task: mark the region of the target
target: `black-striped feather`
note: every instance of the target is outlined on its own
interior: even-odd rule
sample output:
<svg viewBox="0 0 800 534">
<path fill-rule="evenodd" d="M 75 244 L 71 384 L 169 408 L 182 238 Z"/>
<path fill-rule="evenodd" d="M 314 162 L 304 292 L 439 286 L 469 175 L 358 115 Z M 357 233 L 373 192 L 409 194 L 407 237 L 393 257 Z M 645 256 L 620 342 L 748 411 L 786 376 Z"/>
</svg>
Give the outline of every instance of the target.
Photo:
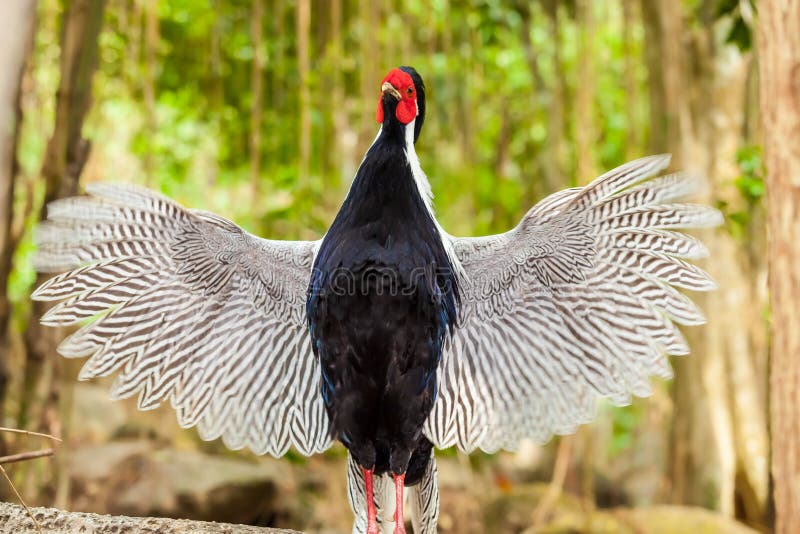
<svg viewBox="0 0 800 534">
<path fill-rule="evenodd" d="M 435 534 L 437 530 L 439 507 L 438 472 L 435 457 L 432 450 L 423 475 L 417 484 L 405 488 L 404 495 L 415 534 Z M 347 490 L 349 502 L 355 516 L 352 534 L 363 534 L 366 530 L 367 520 L 365 487 L 362 469 L 348 454 Z M 379 529 L 384 533 L 391 534 L 394 530 L 394 510 L 395 504 L 394 481 L 389 474 L 374 476 L 374 501 L 376 506 Z"/>
<path fill-rule="evenodd" d="M 707 273 L 684 260 L 703 257 L 708 252 L 698 240 L 674 230 L 718 225 L 722 219 L 717 211 L 701 205 L 674 203 L 699 190 L 703 182 L 681 174 L 651 178 L 668 164 L 669 156 L 655 156 L 631 162 L 605 174 L 587 186 L 559 192 L 536 205 L 514 230 L 495 236 L 453 239 L 454 248 L 467 274 L 460 327 L 446 345 L 439 373 L 440 395 L 425 426 L 425 435 L 439 447 L 456 445 L 466 451 L 516 448 L 522 439 L 546 440 L 553 434 L 573 433 L 577 425 L 592 420 L 598 396 L 620 405 L 629 403 L 631 395 L 650 395 L 649 376 L 672 376 L 665 354 L 686 354 L 689 348 L 675 324 L 699 324 L 705 320 L 694 304 L 675 287 L 705 292 L 716 287 Z"/>
<path fill-rule="evenodd" d="M 73 269 L 51 279 L 34 292 L 34 299 L 60 301 L 42 319 L 48 325 L 86 324 L 62 343 L 58 350 L 67 357 L 89 357 L 80 374 L 81 380 L 119 372 L 110 392 L 113 399 L 138 395 L 140 409 L 151 409 L 168 400 L 177 411 L 179 423 L 185 427 L 197 426 L 203 439 L 221 438 L 233 449 L 248 447 L 257 452 L 281 456 L 292 446 L 305 455 L 321 451 L 329 446 L 328 420 L 319 393 L 319 372 L 304 321 L 304 302 L 316 243 L 271 241 L 255 238 L 225 219 L 206 212 L 185 209 L 161 195 L 132 186 L 93 184 L 87 188 L 90 196 L 61 200 L 48 206 L 48 221 L 39 229 L 36 267 L 45 273 Z"/>
<path fill-rule="evenodd" d="M 680 174 L 651 179 L 669 163 L 665 156 L 634 161 L 603 175 L 588 186 L 555 193 L 532 208 L 514 231 L 480 238 L 452 238 L 451 244 L 466 273 L 460 326 L 447 340 L 438 374 L 439 397 L 423 430 L 437 446 L 457 445 L 464 450 L 514 448 L 524 439 L 546 440 L 552 433 L 565 434 L 592 419 L 598 396 L 620 405 L 650 393 L 649 377 L 672 375 L 665 354 L 685 354 L 689 350 L 676 324 L 700 324 L 705 319 L 694 304 L 674 287 L 705 291 L 715 286 L 706 273 L 686 261 L 708 254 L 701 242 L 675 230 L 719 224 L 719 213 L 703 206 L 674 203 L 697 191 L 700 182 Z M 329 446 L 328 421 L 319 393 L 319 370 L 306 332 L 303 307 L 316 242 L 271 242 L 249 235 L 225 219 L 209 213 L 184 209 L 160 195 L 138 188 L 102 184 L 89 187 L 92 196 L 58 201 L 50 206 L 48 223 L 40 230 L 37 267 L 47 273 L 73 269 L 50 280 L 35 292 L 36 299 L 62 301 L 44 317 L 45 324 L 86 324 L 58 348 L 66 357 L 89 357 L 80 376 L 84 379 L 119 372 L 111 392 L 114 399 L 139 394 L 139 407 L 148 410 L 169 399 L 183 426 L 197 426 L 204 439 L 223 438 L 227 446 L 281 455 L 292 445 L 307 455 Z M 421 511 L 414 520 L 421 532 L 434 532 L 438 510 L 435 463 L 431 461 L 420 485 L 408 492 L 412 507 Z M 363 485 L 360 469 L 351 461 L 347 488 L 357 516 L 354 533 L 365 528 Z M 378 476 L 375 489 L 384 527 L 391 527 L 391 479 Z"/>
</svg>

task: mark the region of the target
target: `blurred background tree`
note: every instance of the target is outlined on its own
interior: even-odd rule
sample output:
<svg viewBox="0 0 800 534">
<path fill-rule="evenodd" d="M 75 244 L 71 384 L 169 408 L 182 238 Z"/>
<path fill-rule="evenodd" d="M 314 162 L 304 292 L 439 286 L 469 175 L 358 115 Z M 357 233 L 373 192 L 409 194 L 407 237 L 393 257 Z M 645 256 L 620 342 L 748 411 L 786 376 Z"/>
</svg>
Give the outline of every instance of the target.
<svg viewBox="0 0 800 534">
<path fill-rule="evenodd" d="M 167 407 L 139 415 L 134 404 L 103 401 L 105 385 L 75 384 L 76 365 L 56 357 L 53 335 L 36 327 L 42 309 L 28 299 L 37 277 L 31 266 L 32 232 L 46 200 L 73 193 L 81 183 L 108 180 L 142 184 L 159 190 L 184 204 L 221 213 L 258 234 L 278 238 L 318 238 L 328 226 L 375 131 L 374 108 L 383 74 L 399 64 L 414 65 L 428 86 L 428 118 L 417 151 L 433 186 L 440 221 L 453 235 L 506 231 L 541 197 L 562 188 L 586 183 L 604 170 L 647 153 L 672 151 L 674 167 L 710 177 L 704 198 L 726 214 L 726 226 L 703 233 L 714 260 L 706 266 L 723 288 L 701 299 L 710 323 L 687 331 L 693 356 L 674 360 L 676 381 L 656 384 L 654 397 L 620 409 L 601 405 L 597 423 L 544 447 L 531 444 L 516 454 L 449 456 L 442 462 L 442 532 L 520 532 L 527 528 L 585 532 L 655 532 L 653 525 L 674 525 L 674 533 L 704 522 L 721 532 L 735 532 L 745 524 L 765 532 L 771 525 L 768 419 L 768 360 L 764 175 L 760 145 L 757 56 L 752 47 L 757 15 L 751 0 L 381 1 L 347 0 L 41 0 L 37 5 L 21 0 L 4 4 L 9 22 L 0 60 L 4 75 L 0 98 L 3 147 L 0 159 L 0 397 L 5 425 L 52 432 L 67 438 L 55 459 L 18 466 L 13 475 L 31 502 L 78 510 L 193 517 L 337 532 L 349 529 L 340 449 L 321 458 L 274 461 L 200 442 L 193 431 L 180 431 Z M 4 435 L 3 446 L 16 451 L 28 443 Z M 667 508 L 665 504 L 698 505 L 712 512 Z M 480 480 L 491 490 L 476 492 Z"/>
</svg>

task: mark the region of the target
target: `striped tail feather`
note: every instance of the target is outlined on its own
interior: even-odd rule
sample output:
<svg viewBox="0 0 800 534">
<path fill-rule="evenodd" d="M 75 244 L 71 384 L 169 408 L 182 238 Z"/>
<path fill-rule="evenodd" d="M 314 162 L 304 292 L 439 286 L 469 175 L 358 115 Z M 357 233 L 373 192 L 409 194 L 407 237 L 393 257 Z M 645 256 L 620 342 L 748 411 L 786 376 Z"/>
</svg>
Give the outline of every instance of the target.
<svg viewBox="0 0 800 534">
<path fill-rule="evenodd" d="M 432 450 L 431 459 L 420 482 L 405 489 L 405 501 L 410 513 L 414 534 L 436 534 L 439 511 L 439 497 L 436 461 Z M 362 534 L 366 532 L 367 521 L 364 479 L 361 468 L 348 453 L 348 463 L 347 486 L 350 505 L 355 517 L 352 534 Z M 389 474 L 374 477 L 374 496 L 379 528 L 383 534 L 392 534 L 394 528 L 395 494 L 393 480 Z"/>
</svg>

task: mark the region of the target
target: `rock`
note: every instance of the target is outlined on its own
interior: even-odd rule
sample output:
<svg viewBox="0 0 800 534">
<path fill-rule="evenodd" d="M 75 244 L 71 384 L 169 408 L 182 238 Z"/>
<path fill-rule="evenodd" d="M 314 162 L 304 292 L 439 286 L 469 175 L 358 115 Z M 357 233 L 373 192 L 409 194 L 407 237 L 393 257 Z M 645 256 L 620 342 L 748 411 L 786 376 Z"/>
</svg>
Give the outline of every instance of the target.
<svg viewBox="0 0 800 534">
<path fill-rule="evenodd" d="M 575 533 L 608 534 L 634 534 L 634 531 L 629 528 L 612 513 L 604 510 L 594 510 L 587 512 L 579 499 L 572 494 L 563 493 L 556 499 L 543 524 L 533 528 L 533 519 L 536 509 L 548 490 L 548 484 L 537 483 L 517 486 L 497 496 L 486 505 L 485 522 L 485 530 L 493 532 L 522 532 L 526 534 L 566 534 Z"/>
<path fill-rule="evenodd" d="M 300 534 L 295 531 L 251 526 L 149 517 L 135 517 L 115 516 L 63 511 L 51 508 L 31 508 L 32 513 L 44 532 L 51 534 L 102 534 L 106 533 L 125 534 Z M 20 534 L 33 534 L 39 531 L 23 506 L 0 502 L 0 524 L 5 532 Z"/>
<path fill-rule="evenodd" d="M 73 410 L 72 412 L 79 424 L 70 425 L 70 439 L 83 444 L 94 444 L 107 442 L 115 431 L 126 423 L 127 418 L 124 403 L 108 401 L 108 387 L 100 384 L 83 382 L 74 385 Z"/>
<path fill-rule="evenodd" d="M 673 534 L 687 532 L 694 534 L 757 534 L 759 532 L 731 519 L 720 515 L 708 510 L 696 507 L 664 505 L 628 509 L 620 509 L 615 511 L 616 516 L 638 533 L 645 534 Z"/>
<path fill-rule="evenodd" d="M 483 514 L 483 505 L 477 495 L 468 489 L 464 488 L 449 487 L 440 491 L 440 497 L 439 534 L 481 534 L 485 532 L 501 532 L 486 530 Z"/>
<path fill-rule="evenodd" d="M 495 492 L 494 496 L 483 501 L 484 517 L 478 523 L 481 529 L 469 528 L 463 532 L 520 532 L 524 534 L 682 534 L 688 532 L 695 534 L 758 534 L 754 530 L 734 520 L 704 509 L 693 507 L 664 505 L 634 508 L 585 509 L 582 502 L 573 495 L 564 492 L 557 498 L 544 523 L 534 528 L 532 522 L 534 512 L 547 491 L 547 484 L 516 485 L 506 492 Z M 482 503 L 478 502 L 474 505 L 479 508 Z M 461 530 L 452 530 L 449 532 L 462 532 Z"/>
<path fill-rule="evenodd" d="M 105 445 L 95 446 L 87 446 L 76 449 L 70 449 L 64 448 L 59 450 L 59 454 L 67 455 L 72 473 L 85 480 L 100 480 L 112 476 L 116 467 L 124 460 L 135 455 L 141 455 L 151 451 L 153 446 L 150 442 L 142 440 L 140 441 L 132 441 L 112 442 Z"/>
<path fill-rule="evenodd" d="M 86 445 L 96 445 L 115 440 L 147 439 L 164 445 L 175 444 L 192 444 L 200 441 L 195 430 L 186 431 L 178 425 L 174 412 L 167 402 L 156 409 L 144 411 L 137 410 L 137 398 L 131 398 L 115 401 L 109 399 L 111 380 L 103 379 L 97 381 L 81 382 L 74 385 L 74 397 L 72 411 L 74 423 L 69 426 L 69 441 Z"/>
<path fill-rule="evenodd" d="M 248 460 L 210 455 L 195 451 L 184 451 L 173 449 L 154 449 L 152 443 L 145 441 L 123 441 L 71 451 L 69 460 L 73 479 L 71 501 L 73 509 L 121 515 L 176 517 L 260 525 L 300 524 L 292 519 L 302 515 L 302 511 L 284 496 L 295 493 L 294 477 L 289 463 L 267 458 Z"/>
</svg>

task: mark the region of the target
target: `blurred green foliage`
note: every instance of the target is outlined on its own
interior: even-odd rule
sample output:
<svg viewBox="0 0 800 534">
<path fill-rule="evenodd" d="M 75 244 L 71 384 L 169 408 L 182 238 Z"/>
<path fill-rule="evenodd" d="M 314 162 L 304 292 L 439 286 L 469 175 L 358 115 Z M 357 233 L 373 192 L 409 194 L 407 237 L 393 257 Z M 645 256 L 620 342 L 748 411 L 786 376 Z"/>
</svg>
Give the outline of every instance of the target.
<svg viewBox="0 0 800 534">
<path fill-rule="evenodd" d="M 741 172 L 735 183 L 737 188 L 747 201 L 752 204 L 761 199 L 765 193 L 765 171 L 760 147 L 756 146 L 744 146 L 737 151 L 737 162 Z"/>
<path fill-rule="evenodd" d="M 718 0 L 716 8 L 715 17 L 718 18 L 730 16 L 732 20 L 730 27 L 727 33 L 726 42 L 731 44 L 735 44 L 740 50 L 745 51 L 751 49 L 753 45 L 753 38 L 752 19 L 756 9 L 754 0 Z"/>
<path fill-rule="evenodd" d="M 433 184 L 440 216 L 451 230 L 459 233 L 501 231 L 511 224 L 542 194 L 541 159 L 546 157 L 548 100 L 560 71 L 566 81 L 565 145 L 571 154 L 574 124 L 568 99 L 577 85 L 578 30 L 570 9 L 559 9 L 560 41 L 555 44 L 541 3 L 531 3 L 531 25 L 523 25 L 520 6 L 506 2 L 404 2 L 402 16 L 388 2 L 374 8 L 379 27 L 371 28 L 362 8 L 370 4 L 343 1 L 341 43 L 330 41 L 329 5 L 313 4 L 311 26 L 312 157 L 309 176 L 298 176 L 299 88 L 295 18 L 292 2 L 270 2 L 263 23 L 265 64 L 261 157 L 261 195 L 256 202 L 240 202 L 247 196 L 253 57 L 250 2 L 158 2 L 158 38 L 155 44 L 154 109 L 148 111 L 144 96 L 147 67 L 144 15 L 129 2 L 111 2 L 101 42 L 102 61 L 95 85 L 96 104 L 86 128 L 102 166 L 86 178 L 144 182 L 186 203 L 219 211 L 257 231 L 269 230 L 278 237 L 309 237 L 325 230 L 371 137 L 362 134 L 372 129 L 376 89 L 365 94 L 362 87 L 376 88 L 385 71 L 399 64 L 412 64 L 422 73 L 429 89 L 429 116 L 418 151 Z M 623 42 L 618 5 L 597 3 L 597 59 L 595 117 L 597 168 L 607 168 L 621 163 L 626 152 L 627 98 L 621 85 Z M 520 36 L 528 30 L 545 87 L 537 87 Z M 340 140 L 358 135 L 344 162 L 332 154 Z M 506 166 L 496 161 L 498 137 L 510 137 Z M 644 93 L 646 74 L 642 61 L 634 61 L 634 77 Z M 345 108 L 344 132 L 336 130 L 331 116 L 339 108 Z M 563 184 L 575 182 L 573 156 L 563 168 Z M 331 101 L 333 84 L 344 85 L 344 102 Z M 641 55 L 643 32 L 637 30 L 630 50 Z M 375 73 L 362 66 L 366 54 L 376 54 Z M 378 50 L 363 50 L 369 31 Z M 554 64 L 555 46 L 560 48 L 561 63 Z"/>
<path fill-rule="evenodd" d="M 766 173 L 762 157 L 761 147 L 752 145 L 742 146 L 737 152 L 736 157 L 740 173 L 734 182 L 738 191 L 746 203 L 739 209 L 726 209 L 726 218 L 730 222 L 729 227 L 734 237 L 740 238 L 746 235 L 754 213 L 754 208 L 760 204 L 766 192 L 765 187 L 765 179 Z"/>
</svg>

